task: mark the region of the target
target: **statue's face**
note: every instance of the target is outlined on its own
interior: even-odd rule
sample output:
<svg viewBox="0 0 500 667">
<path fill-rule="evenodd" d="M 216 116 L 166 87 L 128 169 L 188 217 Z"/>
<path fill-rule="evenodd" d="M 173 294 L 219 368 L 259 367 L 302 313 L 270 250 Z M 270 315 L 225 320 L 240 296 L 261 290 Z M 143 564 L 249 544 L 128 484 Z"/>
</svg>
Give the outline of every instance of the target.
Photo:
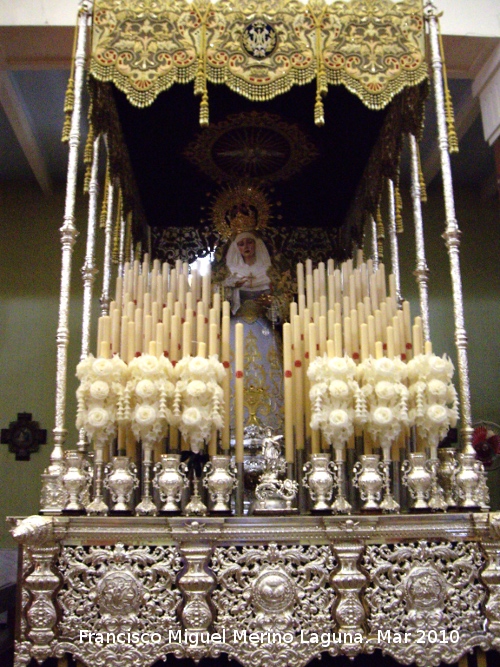
<svg viewBox="0 0 500 667">
<path fill-rule="evenodd" d="M 237 246 L 244 261 L 246 262 L 250 259 L 253 259 L 255 256 L 255 239 L 248 237 L 242 239 L 237 242 Z"/>
</svg>

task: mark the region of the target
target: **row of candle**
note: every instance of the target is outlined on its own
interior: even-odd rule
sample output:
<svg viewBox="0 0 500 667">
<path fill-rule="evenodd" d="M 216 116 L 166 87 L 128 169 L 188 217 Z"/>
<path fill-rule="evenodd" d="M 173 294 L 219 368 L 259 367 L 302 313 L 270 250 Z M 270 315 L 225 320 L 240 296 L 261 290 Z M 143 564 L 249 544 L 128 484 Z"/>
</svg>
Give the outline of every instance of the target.
<svg viewBox="0 0 500 667">
<path fill-rule="evenodd" d="M 123 275 L 117 277 L 115 300 L 110 303 L 108 315 L 101 316 L 98 321 L 97 354 L 105 358 L 117 353 L 127 363 L 140 354 L 165 355 L 175 365 L 182 357 L 216 355 L 226 368 L 226 376 L 223 381 L 224 401 L 224 427 L 221 433 L 221 448 L 228 451 L 230 443 L 230 305 L 227 301 L 221 302 L 221 294 L 212 291 L 210 271 L 201 276 L 195 266 L 188 272 L 189 267 L 187 263 L 176 262 L 175 268 L 155 260 L 151 268 L 147 254 L 142 263 L 125 264 Z M 235 386 L 237 409 L 235 416 L 237 424 L 243 424 L 243 331 L 236 327 Z M 179 435 L 176 428 L 170 428 L 170 448 L 176 450 L 179 445 Z M 243 461 L 243 437 L 239 435 L 242 427 L 237 431 L 237 457 Z M 210 455 L 217 454 L 217 435 L 214 431 L 208 447 Z M 181 449 L 189 449 L 189 444 L 181 441 Z"/>
<path fill-rule="evenodd" d="M 370 356 L 375 358 L 400 356 L 405 361 L 424 351 L 424 346 L 421 317 L 416 317 L 412 328 L 409 302 L 405 301 L 398 307 L 394 276 L 389 275 L 389 295 L 386 290 L 386 279 L 383 263 L 374 271 L 372 261 L 362 262 L 362 255 L 358 254 L 358 262 L 355 270 L 352 260 L 343 263 L 339 269 L 334 269 L 333 259 L 314 268 L 310 259 L 304 264 L 297 264 L 297 301 L 290 304 L 290 322 L 283 325 L 285 432 L 285 447 L 287 462 L 294 462 L 294 449 L 304 449 L 306 439 L 310 441 L 312 454 L 320 451 L 320 433 L 310 428 L 311 406 L 308 396 L 310 385 L 307 375 L 308 366 L 316 356 L 340 357 L 347 355 L 357 362 L 366 360 Z M 425 352 L 431 351 L 430 343 L 425 346 Z M 366 437 L 366 450 L 372 445 Z"/>
</svg>

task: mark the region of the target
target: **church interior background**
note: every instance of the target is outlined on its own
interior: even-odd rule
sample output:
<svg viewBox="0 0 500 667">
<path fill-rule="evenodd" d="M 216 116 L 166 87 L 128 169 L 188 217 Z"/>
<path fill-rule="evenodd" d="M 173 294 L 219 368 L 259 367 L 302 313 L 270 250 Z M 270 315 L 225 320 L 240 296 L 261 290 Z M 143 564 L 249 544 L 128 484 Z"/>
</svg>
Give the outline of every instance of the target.
<svg viewBox="0 0 500 667">
<path fill-rule="evenodd" d="M 496 665 L 500 646 L 500 427 L 498 337 L 498 187 L 500 168 L 500 6 L 496 0 L 482 0 L 474 13 L 466 2 L 405 0 L 244 2 L 99 0 L 48 8 L 34 0 L 0 8 L 0 176 L 3 270 L 1 309 L 2 516 L 8 517 L 1 535 L 2 664 L 157 666 L 182 662 L 300 665 L 329 662 L 335 665 Z"/>
</svg>

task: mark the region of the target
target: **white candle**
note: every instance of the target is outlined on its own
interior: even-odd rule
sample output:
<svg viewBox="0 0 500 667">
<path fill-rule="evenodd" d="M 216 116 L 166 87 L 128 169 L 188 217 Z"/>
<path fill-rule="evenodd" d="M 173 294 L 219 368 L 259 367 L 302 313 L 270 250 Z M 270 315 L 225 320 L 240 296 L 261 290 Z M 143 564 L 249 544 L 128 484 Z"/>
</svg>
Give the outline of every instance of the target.
<svg viewBox="0 0 500 667">
<path fill-rule="evenodd" d="M 297 292 L 299 296 L 304 294 L 304 266 L 302 263 L 298 263 L 297 266 Z"/>
<path fill-rule="evenodd" d="M 230 442 L 230 319 L 229 315 L 223 315 L 222 320 L 221 360 L 226 372 L 222 386 L 224 394 L 224 425 L 222 433 L 222 446 L 223 450 L 229 450 Z"/>
<path fill-rule="evenodd" d="M 244 327 L 242 323 L 235 324 L 235 423 L 235 454 L 237 463 L 243 463 L 244 449 L 243 443 L 244 429 Z"/>
<path fill-rule="evenodd" d="M 287 463 L 294 463 L 293 423 L 293 384 L 292 361 L 291 338 L 291 327 L 289 323 L 283 324 L 283 348 L 284 370 L 284 405 L 285 427 L 285 456 Z"/>
<path fill-rule="evenodd" d="M 303 343 L 301 333 L 301 318 L 297 315 L 294 322 L 294 352 L 293 356 L 294 364 L 293 374 L 294 384 L 294 407 L 295 421 L 296 443 L 297 449 L 304 449 L 304 410 L 303 387 Z"/>
</svg>

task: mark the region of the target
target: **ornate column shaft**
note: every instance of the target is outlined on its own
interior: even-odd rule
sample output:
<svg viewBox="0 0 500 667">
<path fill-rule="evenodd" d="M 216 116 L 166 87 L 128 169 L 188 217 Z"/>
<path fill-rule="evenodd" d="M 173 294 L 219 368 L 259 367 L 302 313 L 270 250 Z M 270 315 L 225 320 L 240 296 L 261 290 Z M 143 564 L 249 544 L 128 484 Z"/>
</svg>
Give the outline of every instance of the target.
<svg viewBox="0 0 500 667">
<path fill-rule="evenodd" d="M 363 544 L 353 543 L 340 543 L 331 545 L 332 550 L 338 560 L 340 568 L 330 576 L 330 582 L 339 595 L 339 600 L 334 609 L 334 620 L 338 625 L 338 633 L 349 633 L 353 636 L 359 634 L 364 636 L 365 632 L 364 626 L 366 614 L 361 599 L 361 592 L 367 581 L 366 577 L 358 567 L 358 562 L 364 549 Z M 363 650 L 363 644 L 359 642 L 348 645 L 344 644 L 341 651 L 348 656 L 353 657 Z"/>
<path fill-rule="evenodd" d="M 181 613 L 182 622 L 186 631 L 195 634 L 206 632 L 213 621 L 213 615 L 208 602 L 208 594 L 215 582 L 215 577 L 207 572 L 207 564 L 212 551 L 211 546 L 199 544 L 193 545 L 184 545 L 179 549 L 186 562 L 187 569 L 178 581 L 178 585 L 184 596 L 184 603 Z M 204 649 L 202 643 L 198 646 L 190 646 L 191 656 L 196 660 L 196 651 L 201 652 L 198 658 L 202 656 Z"/>
<path fill-rule="evenodd" d="M 459 255 L 460 231 L 456 219 L 450 158 L 448 150 L 448 139 L 445 112 L 444 91 L 442 75 L 442 62 L 440 53 L 438 33 L 438 12 L 433 0 L 426 0 L 424 12 L 429 26 L 433 78 L 435 95 L 438 132 L 438 140 L 440 152 L 446 219 L 446 229 L 443 235 L 448 251 L 452 283 L 453 304 L 455 323 L 455 340 L 457 349 L 462 426 L 463 448 L 464 452 L 469 454 L 474 453 L 472 446 L 472 423 L 467 348 L 467 337 L 464 323 L 463 300 Z"/>
<path fill-rule="evenodd" d="M 56 589 L 60 583 L 60 578 L 54 572 L 54 562 L 60 550 L 60 540 L 63 536 L 65 529 L 59 528 L 59 536 L 54 529 L 53 519 L 47 517 L 31 516 L 19 522 L 11 532 L 13 537 L 18 543 L 22 544 L 29 554 L 33 563 L 33 569 L 23 582 L 23 587 L 29 592 L 31 600 L 27 609 L 26 615 L 29 626 L 27 637 L 23 637 L 20 645 L 16 645 L 16 651 L 24 656 L 28 655 L 36 659 L 40 663 L 53 654 L 53 644 L 56 636 L 54 630 L 58 617 L 53 597 Z"/>
<path fill-rule="evenodd" d="M 78 162 L 78 150 L 80 139 L 80 128 L 87 34 L 87 27 L 91 3 L 83 3 L 78 19 L 78 30 L 77 45 L 75 57 L 75 83 L 74 106 L 69 137 L 69 147 L 67 181 L 64 220 L 61 230 L 62 256 L 61 280 L 58 325 L 56 339 L 57 343 L 56 378 L 55 426 L 53 430 L 54 438 L 54 446 L 50 459 L 52 468 L 60 469 L 62 465 L 64 441 L 66 437 L 65 418 L 67 374 L 67 351 L 69 340 L 69 314 L 71 270 L 73 247 L 78 233 L 74 223 L 75 219 L 75 208 Z"/>
<path fill-rule="evenodd" d="M 409 138 L 411 155 L 411 191 L 415 232 L 416 256 L 416 269 L 414 273 L 417 283 L 419 291 L 420 310 L 422 319 L 423 332 L 425 341 L 430 341 L 429 314 L 428 291 L 428 276 L 429 272 L 426 260 L 424 240 L 423 222 L 421 200 L 421 192 L 419 174 L 418 149 L 415 135 L 409 134 Z"/>
<path fill-rule="evenodd" d="M 389 233 L 391 256 L 391 268 L 395 279 L 396 291 L 396 298 L 399 304 L 402 300 L 401 293 L 400 264 L 399 263 L 399 251 L 396 227 L 396 204 L 394 182 L 390 179 L 388 179 L 388 191 L 389 213 Z"/>
<path fill-rule="evenodd" d="M 90 336 L 93 286 L 97 272 L 95 264 L 95 248 L 97 221 L 99 188 L 98 177 L 99 149 L 100 136 L 93 141 L 93 149 L 91 171 L 91 177 L 89 185 L 89 197 L 86 251 L 84 264 L 82 268 L 83 288 L 82 342 L 80 360 L 86 359 L 90 350 Z M 80 429 L 77 447 L 78 451 L 85 452 L 87 448 L 87 444 L 84 429 Z"/>
<path fill-rule="evenodd" d="M 114 197 L 115 189 L 114 184 L 110 182 L 108 189 L 108 203 L 105 228 L 105 246 L 104 251 L 103 280 L 102 291 L 100 300 L 101 308 L 101 316 L 109 315 L 111 278 L 112 269 L 113 219 Z"/>
</svg>

